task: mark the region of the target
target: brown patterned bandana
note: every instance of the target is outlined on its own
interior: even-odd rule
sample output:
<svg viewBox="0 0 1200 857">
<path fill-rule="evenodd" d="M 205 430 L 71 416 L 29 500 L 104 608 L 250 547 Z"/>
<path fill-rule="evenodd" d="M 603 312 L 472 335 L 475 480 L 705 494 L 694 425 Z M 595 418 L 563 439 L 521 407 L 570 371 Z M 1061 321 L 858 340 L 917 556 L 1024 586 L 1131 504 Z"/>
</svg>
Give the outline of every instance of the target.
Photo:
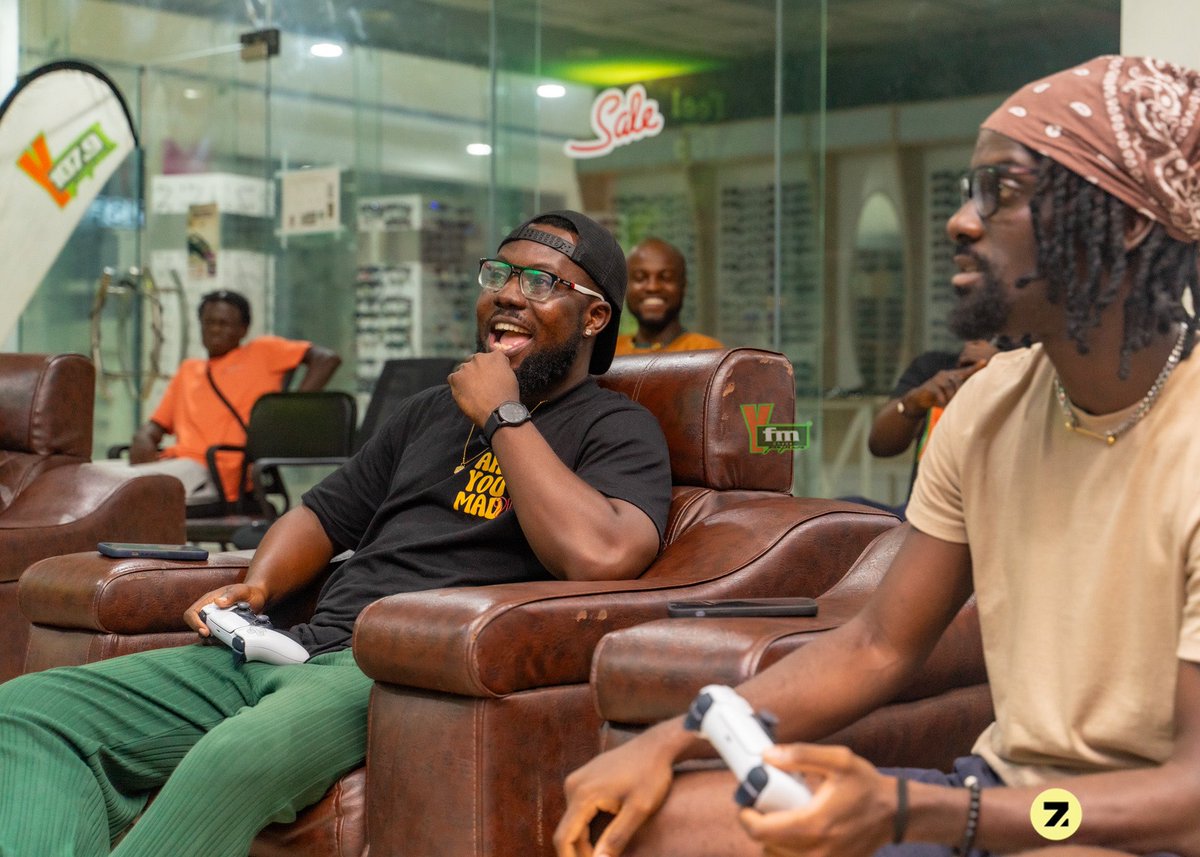
<svg viewBox="0 0 1200 857">
<path fill-rule="evenodd" d="M 1017 91 L 983 122 L 982 127 L 998 132 L 1063 165 L 1164 226 L 1172 237 L 1185 242 L 1200 242 L 1200 72 L 1148 58 L 1101 56 L 1074 68 L 1048 76 Z"/>
</svg>

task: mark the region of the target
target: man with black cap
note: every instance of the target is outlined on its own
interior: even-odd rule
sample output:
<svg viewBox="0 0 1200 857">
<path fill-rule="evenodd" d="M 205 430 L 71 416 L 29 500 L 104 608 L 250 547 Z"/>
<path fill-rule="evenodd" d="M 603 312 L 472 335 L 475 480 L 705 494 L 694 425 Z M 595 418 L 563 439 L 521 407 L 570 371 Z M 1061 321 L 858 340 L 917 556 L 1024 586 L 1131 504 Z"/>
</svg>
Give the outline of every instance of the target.
<svg viewBox="0 0 1200 857">
<path fill-rule="evenodd" d="M 289 819 L 364 759 L 369 679 L 357 668 L 350 646 L 354 620 L 367 604 L 386 595 L 418 590 L 542 579 L 618 579 L 638 576 L 657 554 L 666 520 L 670 478 L 666 444 L 656 421 L 643 407 L 598 386 L 590 374 L 608 369 L 626 280 L 624 256 L 610 233 L 578 212 L 562 211 L 535 218 L 513 231 L 480 267 L 476 325 L 481 349 L 439 386 L 408 399 L 353 459 L 309 492 L 268 530 L 242 584 L 209 592 L 184 615 L 202 637 L 209 635 L 196 613 L 204 604 L 247 602 L 255 611 L 313 581 L 339 552 L 355 551 L 326 581 L 311 621 L 289 630 L 312 656 L 303 665 L 232 664 L 229 651 L 219 646 L 187 646 L 21 677 L 0 686 L 0 854 L 109 854 L 109 842 L 141 815 L 112 854 L 245 855 L 256 832 L 272 821 Z M 146 794 L 161 786 L 147 809 Z"/>
</svg>

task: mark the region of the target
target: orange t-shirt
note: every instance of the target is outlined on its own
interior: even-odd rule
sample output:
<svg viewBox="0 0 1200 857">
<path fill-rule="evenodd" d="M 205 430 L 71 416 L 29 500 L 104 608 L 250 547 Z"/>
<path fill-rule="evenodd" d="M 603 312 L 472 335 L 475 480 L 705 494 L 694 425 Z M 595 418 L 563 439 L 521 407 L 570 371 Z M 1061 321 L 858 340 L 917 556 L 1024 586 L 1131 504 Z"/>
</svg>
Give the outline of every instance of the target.
<svg viewBox="0 0 1200 857">
<path fill-rule="evenodd" d="M 161 458 L 186 457 L 206 464 L 206 449 L 217 444 L 243 445 L 246 439 L 244 430 L 214 390 L 207 377 L 206 367 L 210 366 L 215 384 L 247 423 L 251 407 L 262 394 L 281 390 L 285 375 L 301 363 L 312 343 L 305 341 L 290 340 L 275 336 L 262 336 L 212 360 L 190 358 L 182 362 L 150 420 L 167 432 L 176 436 L 176 444 L 163 450 Z M 217 460 L 225 495 L 232 502 L 241 494 L 238 483 L 241 467 L 241 455 L 220 453 Z"/>
<path fill-rule="evenodd" d="M 645 347 L 641 347 L 635 344 L 633 335 L 627 335 L 617 336 L 615 354 L 620 355 L 645 353 L 660 350 L 670 351 L 703 350 L 719 349 L 724 347 L 721 342 L 711 337 L 699 333 L 685 332 L 665 346 L 657 344 Z"/>
<path fill-rule="evenodd" d="M 934 406 L 928 413 L 923 431 L 918 443 L 916 455 L 918 461 L 922 458 L 928 441 L 932 434 L 934 428 L 944 412 L 945 408 L 940 406 Z"/>
</svg>

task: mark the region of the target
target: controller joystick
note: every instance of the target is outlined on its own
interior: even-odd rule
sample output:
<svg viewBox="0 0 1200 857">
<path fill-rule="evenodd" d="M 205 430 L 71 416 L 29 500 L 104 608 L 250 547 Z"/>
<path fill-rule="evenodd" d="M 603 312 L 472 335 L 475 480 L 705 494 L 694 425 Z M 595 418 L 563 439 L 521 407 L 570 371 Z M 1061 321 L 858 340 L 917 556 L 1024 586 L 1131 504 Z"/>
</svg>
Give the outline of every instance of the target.
<svg viewBox="0 0 1200 857">
<path fill-rule="evenodd" d="M 703 688 L 690 707 L 684 723 L 685 728 L 700 732 L 713 746 L 738 779 L 739 784 L 734 796 L 739 805 L 767 812 L 791 809 L 806 804 L 811 798 L 811 794 L 803 782 L 789 773 L 761 761 L 763 751 L 775 744 L 771 734 L 776 720 L 767 713 L 756 714 L 748 703 L 729 686 L 709 685 Z"/>
<path fill-rule="evenodd" d="M 199 616 L 214 637 L 232 649 L 235 665 L 248 661 L 256 661 L 280 665 L 304 663 L 310 658 L 309 653 L 297 640 L 274 628 L 267 616 L 254 613 L 247 602 L 238 602 L 233 608 L 219 608 L 213 602 L 199 609 Z"/>
</svg>

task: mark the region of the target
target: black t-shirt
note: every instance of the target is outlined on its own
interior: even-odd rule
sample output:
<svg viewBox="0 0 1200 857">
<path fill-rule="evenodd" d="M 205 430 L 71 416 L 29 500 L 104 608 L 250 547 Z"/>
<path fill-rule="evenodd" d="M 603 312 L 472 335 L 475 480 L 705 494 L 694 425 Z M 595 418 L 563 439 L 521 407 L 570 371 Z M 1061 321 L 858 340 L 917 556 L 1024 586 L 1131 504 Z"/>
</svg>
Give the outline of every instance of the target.
<svg viewBox="0 0 1200 857">
<path fill-rule="evenodd" d="M 411 396 L 348 463 L 303 495 L 303 501 L 317 516 L 336 549 L 355 551 L 327 580 L 312 620 L 291 630 L 312 654 L 348 647 L 355 619 L 367 604 L 388 595 L 419 590 L 553 578 L 535 557 L 513 513 L 499 464 L 474 430 L 466 450 L 467 466 L 456 474 L 472 424 L 454 401 L 448 386 L 442 385 Z M 556 400 L 538 406 L 531 420 L 560 459 L 590 485 L 606 496 L 632 503 L 647 514 L 663 536 L 670 499 L 670 468 L 666 443 L 657 421 L 645 408 L 589 379 Z"/>
</svg>

